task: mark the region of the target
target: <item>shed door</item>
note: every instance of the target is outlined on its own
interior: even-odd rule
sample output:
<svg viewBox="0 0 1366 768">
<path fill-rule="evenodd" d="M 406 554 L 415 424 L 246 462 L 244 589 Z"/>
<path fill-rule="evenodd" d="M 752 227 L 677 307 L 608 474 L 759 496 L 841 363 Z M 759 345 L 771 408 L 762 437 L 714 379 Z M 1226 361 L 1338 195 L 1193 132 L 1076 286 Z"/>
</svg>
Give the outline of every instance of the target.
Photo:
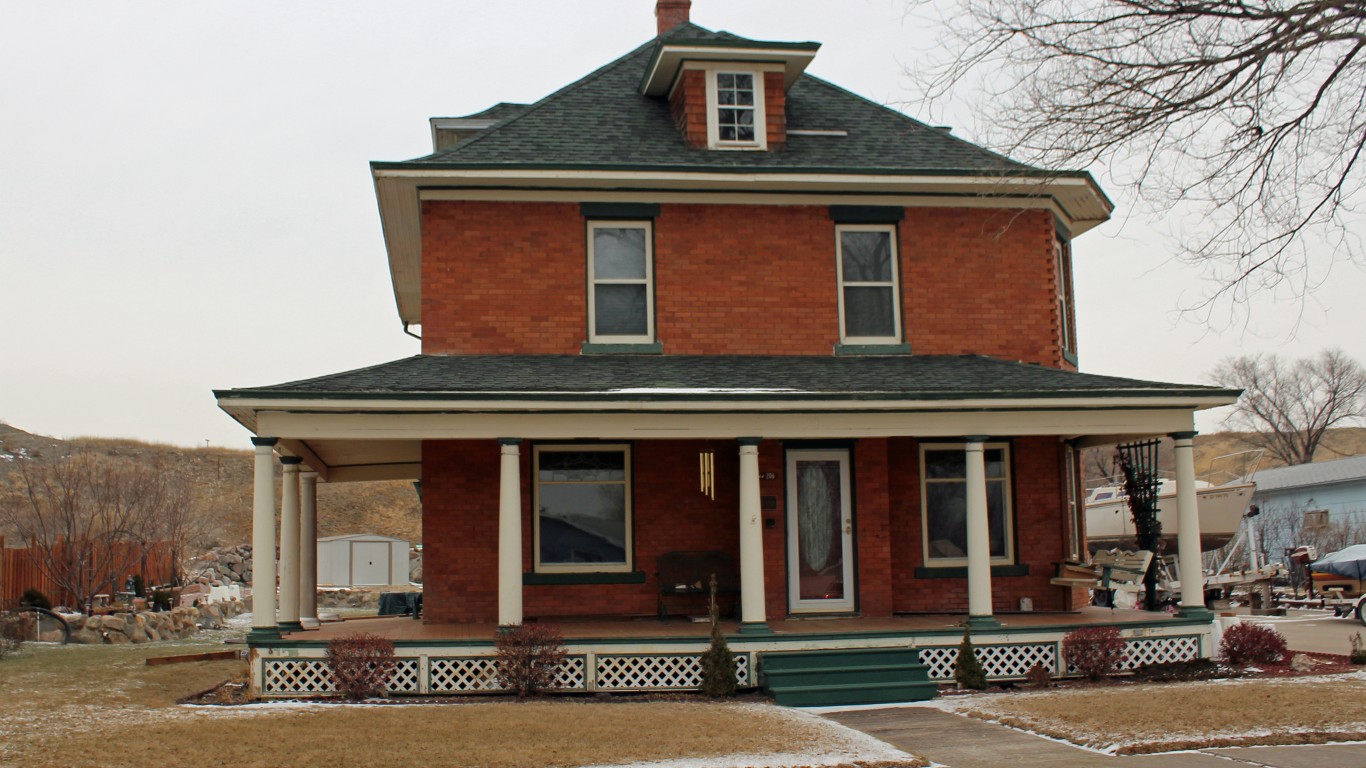
<svg viewBox="0 0 1366 768">
<path fill-rule="evenodd" d="M 379 585 L 388 585 L 390 581 L 390 544 L 386 542 L 354 541 L 351 545 L 351 584 L 356 586 Z"/>
</svg>

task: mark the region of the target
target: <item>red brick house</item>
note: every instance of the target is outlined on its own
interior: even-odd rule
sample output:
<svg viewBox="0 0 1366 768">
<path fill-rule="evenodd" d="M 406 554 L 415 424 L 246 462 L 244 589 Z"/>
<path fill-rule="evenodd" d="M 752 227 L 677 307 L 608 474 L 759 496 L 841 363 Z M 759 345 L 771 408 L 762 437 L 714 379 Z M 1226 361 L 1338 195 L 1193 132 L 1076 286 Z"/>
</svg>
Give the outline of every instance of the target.
<svg viewBox="0 0 1366 768">
<path fill-rule="evenodd" d="M 400 320 L 422 336 L 422 354 L 373 367 L 272 386 L 216 392 L 221 407 L 258 436 L 257 551 L 274 548 L 273 453 L 285 463 L 279 622 L 258 590 L 256 681 L 263 694 L 308 689 L 298 656 L 315 647 L 306 555 L 290 555 L 312 539 L 311 481 L 420 480 L 423 509 L 425 633 L 409 639 L 412 691 L 449 690 L 437 670 L 478 664 L 493 626 L 553 620 L 575 628 L 579 665 L 566 679 L 589 690 L 679 687 L 686 674 L 611 682 L 619 666 L 696 659 L 698 638 L 669 623 L 640 625 L 677 586 L 664 563 L 713 551 L 733 574 L 739 623 L 729 628 L 749 676 L 785 651 L 918 647 L 932 677 L 941 676 L 965 617 L 985 642 L 999 641 L 999 677 L 1022 673 L 1025 659 L 1060 667 L 1055 638 L 1083 609 L 1085 592 L 1051 583 L 1057 563 L 1086 557 L 1076 450 L 1084 445 L 1159 434 L 1178 436 L 1178 464 L 1189 469 L 1194 411 L 1233 402 L 1236 391 L 1078 373 L 1071 279 L 1072 241 L 1108 218 L 1112 206 L 1087 172 L 1035 168 L 1007 159 L 804 73 L 819 44 L 755 41 L 692 25 L 685 0 L 659 2 L 659 37 L 533 104 L 501 104 L 473 116 L 432 119 L 434 153 L 408 161 L 372 163 Z M 1142 619 L 1131 631 L 1170 642 L 1152 658 L 1208 653 L 1208 617 L 1197 593 L 1183 600 L 1183 619 Z M 1182 565 L 1199 559 L 1193 496 L 1182 529 Z M 898 620 L 948 615 L 931 629 Z M 607 629 L 630 625 L 635 647 Z"/>
</svg>

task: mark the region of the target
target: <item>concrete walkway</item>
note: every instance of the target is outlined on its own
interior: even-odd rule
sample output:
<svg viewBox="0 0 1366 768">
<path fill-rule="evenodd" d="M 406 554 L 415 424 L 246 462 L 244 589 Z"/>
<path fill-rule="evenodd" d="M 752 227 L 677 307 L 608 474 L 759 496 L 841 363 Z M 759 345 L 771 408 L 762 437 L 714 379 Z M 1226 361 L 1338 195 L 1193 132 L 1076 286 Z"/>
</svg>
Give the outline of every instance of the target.
<svg viewBox="0 0 1366 768">
<path fill-rule="evenodd" d="M 929 708 L 913 707 L 847 711 L 827 714 L 828 718 L 951 768 L 1032 768 L 1036 766 L 1051 768 L 1237 768 L 1366 768 L 1366 744 L 1217 749 L 1158 755 L 1116 757 L 1074 747 L 987 722 Z"/>
</svg>

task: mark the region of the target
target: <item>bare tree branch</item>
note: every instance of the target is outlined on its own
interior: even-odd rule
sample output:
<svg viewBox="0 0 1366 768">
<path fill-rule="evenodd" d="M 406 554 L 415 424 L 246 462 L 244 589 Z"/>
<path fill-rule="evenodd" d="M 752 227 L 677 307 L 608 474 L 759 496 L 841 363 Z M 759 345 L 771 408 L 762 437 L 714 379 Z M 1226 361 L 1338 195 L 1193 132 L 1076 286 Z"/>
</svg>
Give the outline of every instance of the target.
<svg viewBox="0 0 1366 768">
<path fill-rule="evenodd" d="M 1322 279 L 1333 262 L 1360 256 L 1345 219 L 1363 184 L 1362 156 L 1366 141 L 1366 0 L 957 0 L 947 8 L 936 6 L 943 30 L 937 55 L 911 75 L 930 106 L 965 87 L 977 91 L 976 108 L 990 130 L 984 140 L 1000 151 L 1049 168 L 1086 167 L 1105 161 L 1156 212 L 1190 211 L 1202 224 L 1181 243 L 1183 259 L 1201 265 L 1214 287 L 1188 308 L 1208 312 L 1217 304 L 1242 302 L 1255 292 L 1287 288 L 1299 295 Z M 1313 253 L 1307 240 L 1327 240 L 1329 253 Z M 930 8 L 930 0 L 911 0 L 912 7 Z"/>
</svg>

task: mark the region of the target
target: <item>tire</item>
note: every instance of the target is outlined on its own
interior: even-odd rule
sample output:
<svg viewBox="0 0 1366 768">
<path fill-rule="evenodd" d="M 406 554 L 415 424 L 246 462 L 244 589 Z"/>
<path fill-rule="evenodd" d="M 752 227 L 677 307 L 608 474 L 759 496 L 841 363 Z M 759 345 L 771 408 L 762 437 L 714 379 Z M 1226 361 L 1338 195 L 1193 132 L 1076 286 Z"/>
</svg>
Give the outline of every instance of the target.
<svg viewBox="0 0 1366 768">
<path fill-rule="evenodd" d="M 1358 601 L 1355 610 L 1355 615 L 1359 623 L 1366 625 L 1366 597 L 1365 597 Z"/>
<path fill-rule="evenodd" d="M 60 644 L 66 644 L 70 637 L 70 629 L 68 624 L 62 616 L 50 610 L 37 607 L 25 607 L 20 609 L 18 613 L 30 613 L 34 615 L 35 621 L 35 638 L 25 640 L 25 642 L 46 642 Z M 41 640 L 36 638 L 46 636 L 53 639 Z"/>
</svg>

